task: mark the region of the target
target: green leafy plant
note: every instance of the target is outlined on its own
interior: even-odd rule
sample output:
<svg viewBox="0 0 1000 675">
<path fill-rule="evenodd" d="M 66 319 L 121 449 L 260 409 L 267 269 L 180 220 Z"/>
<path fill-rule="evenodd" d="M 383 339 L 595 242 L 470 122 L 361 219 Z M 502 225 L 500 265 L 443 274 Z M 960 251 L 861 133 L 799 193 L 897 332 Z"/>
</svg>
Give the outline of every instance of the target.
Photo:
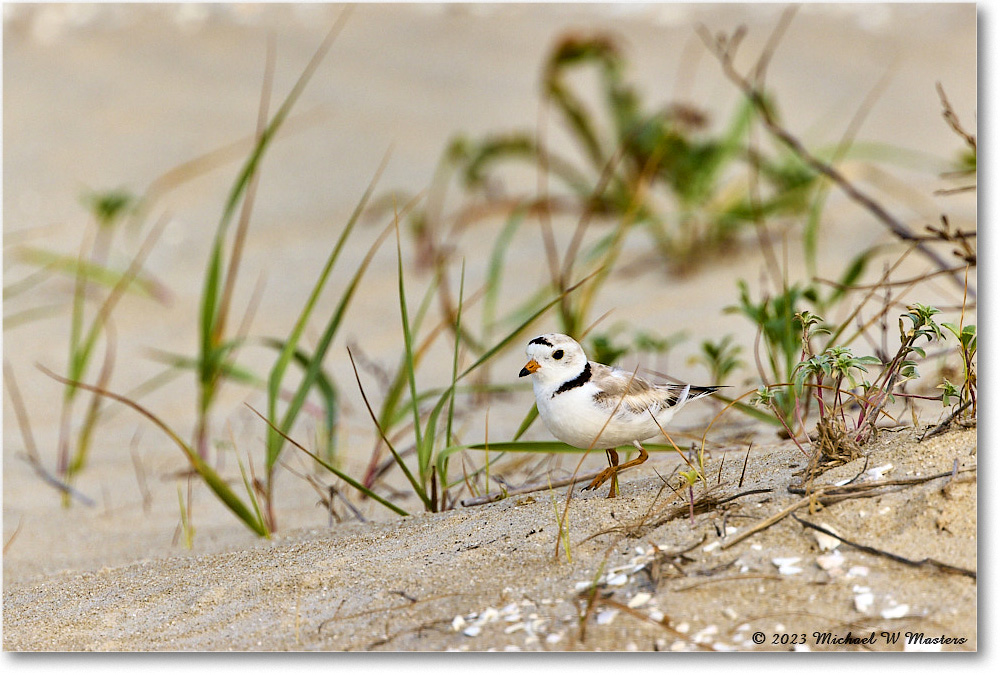
<svg viewBox="0 0 1000 675">
<path fill-rule="evenodd" d="M 972 324 L 966 325 L 944 322 L 940 325 L 955 337 L 959 345 L 959 352 L 963 367 L 963 381 L 961 387 L 957 388 L 946 380 L 945 384 L 950 385 L 941 396 L 945 405 L 950 405 L 950 398 L 957 398 L 960 406 L 969 403 L 972 409 L 971 414 L 975 417 L 977 404 L 976 399 L 977 383 L 975 361 L 977 350 L 977 335 L 976 326 Z"/>
<path fill-rule="evenodd" d="M 861 409 L 856 426 L 856 440 L 860 441 L 873 437 L 877 432 L 876 423 L 885 405 L 893 400 L 893 392 L 898 383 L 918 377 L 917 364 L 912 355 L 926 356 L 925 350 L 916 343 L 922 338 L 927 342 L 942 339 L 941 327 L 931 318 L 941 311 L 937 309 L 920 303 L 907 306 L 908 311 L 899 317 L 900 346 L 896 353 L 873 384 L 865 388 L 865 396 L 860 405 Z"/>
<path fill-rule="evenodd" d="M 807 380 L 812 377 L 814 383 L 813 394 L 817 402 L 820 418 L 839 415 L 844 422 L 843 384 L 846 377 L 851 389 L 856 389 L 859 385 L 857 378 L 862 372 L 867 373 L 867 366 L 882 365 L 881 361 L 875 356 L 854 356 L 850 348 L 844 347 L 829 347 L 822 353 L 799 363 L 796 369 L 794 382 L 797 395 L 802 391 Z M 832 380 L 832 400 L 828 403 L 824 401 L 824 380 Z"/>
<path fill-rule="evenodd" d="M 916 361 L 911 356 L 926 357 L 926 352 L 916 342 L 922 338 L 929 341 L 942 338 L 941 330 L 932 317 L 940 311 L 926 305 L 914 304 L 899 319 L 900 347 L 894 357 L 886 363 L 874 356 L 855 356 L 850 348 L 842 346 L 827 347 L 823 352 L 807 356 L 795 366 L 793 383 L 760 387 L 752 402 L 767 405 L 782 419 L 776 403 L 775 390 L 780 389 L 791 393 L 788 398 L 794 403 L 793 409 L 800 426 L 804 426 L 803 402 L 808 388 L 818 407 L 816 448 L 810 452 L 805 449 L 789 425 L 784 426 L 789 435 L 811 460 L 809 474 L 813 477 L 826 466 L 853 459 L 859 451 L 859 445 L 877 435 L 877 423 L 885 413 L 885 406 L 895 400 L 897 389 L 903 382 L 918 377 Z M 808 312 L 797 315 L 804 332 L 803 343 L 808 345 L 809 327 L 822 321 Z M 876 365 L 882 370 L 872 382 L 860 378 Z M 847 414 L 848 405 L 856 407 L 858 412 L 856 420 L 849 420 Z"/>
<path fill-rule="evenodd" d="M 554 46 L 543 68 L 542 83 L 546 104 L 552 106 L 584 157 L 583 165 L 546 149 L 530 133 L 514 132 L 492 135 L 479 142 L 464 140 L 452 142 L 446 156 L 458 166 L 467 188 L 484 189 L 502 163 L 535 163 L 573 196 L 574 202 L 554 201 L 547 207 L 581 209 L 600 217 L 619 218 L 634 211 L 633 222 L 647 231 L 656 249 L 680 269 L 706 258 L 689 254 L 726 245 L 742 228 L 765 216 L 804 212 L 816 175 L 791 154 L 774 156 L 748 151 L 746 137 L 754 110 L 749 104 L 740 105 L 726 129 L 716 136 L 706 134 L 707 116 L 690 106 L 676 105 L 651 110 L 626 76 L 628 65 L 620 46 L 609 35 L 564 36 Z M 591 109 L 574 83 L 575 72 L 590 69 L 597 75 L 601 109 Z M 763 188 L 755 196 L 731 178 L 731 167 L 737 162 L 753 168 Z M 663 211 L 645 193 L 667 196 L 674 209 Z"/>
<path fill-rule="evenodd" d="M 739 355 L 743 350 L 742 346 L 734 343 L 732 334 L 728 334 L 717 341 L 705 340 L 701 342 L 701 353 L 691 357 L 690 362 L 695 363 L 701 363 L 707 368 L 710 374 L 709 380 L 714 384 L 723 385 L 730 375 L 745 364 Z"/>
<path fill-rule="evenodd" d="M 759 363 L 760 377 L 767 385 L 791 382 L 798 363 L 804 353 L 802 339 L 804 329 L 799 309 L 803 300 L 815 301 L 815 290 L 792 284 L 783 293 L 772 296 L 765 296 L 758 301 L 753 300 L 747 283 L 741 279 L 738 283 L 740 293 L 739 304 L 725 309 L 726 313 L 740 313 L 757 326 L 758 334 L 763 343 L 765 360 Z M 787 388 L 774 388 L 766 401 L 786 428 L 795 427 L 795 398 Z"/>
</svg>

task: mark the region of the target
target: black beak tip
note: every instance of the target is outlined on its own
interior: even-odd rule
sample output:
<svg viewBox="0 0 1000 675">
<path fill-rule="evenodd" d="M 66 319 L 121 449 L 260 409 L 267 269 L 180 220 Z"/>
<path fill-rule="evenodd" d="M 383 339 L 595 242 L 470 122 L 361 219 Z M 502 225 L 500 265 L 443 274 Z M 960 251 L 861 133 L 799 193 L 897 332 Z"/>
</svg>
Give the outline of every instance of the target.
<svg viewBox="0 0 1000 675">
<path fill-rule="evenodd" d="M 519 374 L 519 377 L 524 377 L 529 375 L 530 371 L 525 367 L 523 368 L 522 368 Z"/>
</svg>

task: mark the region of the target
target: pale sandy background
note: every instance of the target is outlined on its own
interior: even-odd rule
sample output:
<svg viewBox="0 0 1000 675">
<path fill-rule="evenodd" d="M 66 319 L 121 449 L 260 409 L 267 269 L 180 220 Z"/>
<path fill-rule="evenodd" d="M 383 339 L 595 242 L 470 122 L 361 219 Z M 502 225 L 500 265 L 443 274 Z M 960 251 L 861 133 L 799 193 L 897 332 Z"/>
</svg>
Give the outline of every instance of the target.
<svg viewBox="0 0 1000 675">
<path fill-rule="evenodd" d="M 387 148 L 393 152 L 379 188 L 414 193 L 429 185 L 440 153 L 452 135 L 533 128 L 537 117 L 539 67 L 555 38 L 569 30 L 606 29 L 624 40 L 633 79 L 651 104 L 683 100 L 707 109 L 716 125 L 724 124 L 739 97 L 693 34 L 698 22 L 716 31 L 748 25 L 741 66 L 750 65 L 779 17 L 781 6 L 363 6 L 357 8 L 296 108 L 322 113 L 321 122 L 279 139 L 265 160 L 237 305 L 245 304 L 258 277 L 267 280 L 253 332 L 286 335 L 329 249 Z M 28 272 L 5 254 L 17 237 L 66 253 L 75 252 L 88 219 L 77 199 L 83 189 L 142 188 L 172 166 L 253 133 L 269 29 L 277 35 L 275 98 L 284 96 L 340 10 L 329 6 L 4 6 L 4 189 L 5 285 Z M 91 625 L 60 645 L 27 641 L 32 609 L 79 573 L 141 575 L 153 564 L 189 582 L 211 567 L 223 579 L 266 564 L 268 551 L 204 491 L 195 491 L 195 551 L 173 544 L 178 517 L 176 476 L 184 458 L 156 431 L 128 412 L 118 412 L 100 429 L 90 465 L 77 483 L 99 506 L 65 508 L 18 457 L 24 447 L 6 396 L 4 402 L 4 542 L 18 532 L 4 556 L 5 649 L 364 648 L 375 640 L 250 643 L 213 629 L 186 630 L 180 643 L 156 642 L 149 632 L 124 642 Z M 888 70 L 891 77 L 863 125 L 860 138 L 920 153 L 920 160 L 876 178 L 862 162 L 846 167 L 916 229 L 945 211 L 962 228 L 975 227 L 975 196 L 933 197 L 932 191 L 948 184 L 937 176 L 961 146 L 942 120 L 934 82 L 942 82 L 963 122 L 974 130 L 976 118 L 976 17 L 974 5 L 804 6 L 779 47 L 768 77 L 788 126 L 812 146 L 835 143 L 867 95 Z M 173 218 L 148 266 L 174 295 L 168 309 L 130 299 L 115 317 L 120 348 L 112 388 L 123 392 L 159 370 L 143 356 L 149 347 L 193 354 L 198 296 L 208 247 L 237 163 L 230 163 L 174 191 L 158 206 Z M 711 262 L 691 277 L 674 278 L 649 265 L 645 239 L 637 234 L 629 243 L 630 273 L 615 277 L 598 299 L 593 318 L 614 306 L 614 318 L 663 334 L 686 328 L 693 337 L 669 359 L 671 374 L 696 381 L 706 374 L 686 360 L 703 337 L 733 332 L 748 349 L 753 342 L 748 323 L 720 311 L 736 300 L 736 279 L 757 283 L 763 265 L 754 253 Z M 394 250 L 382 248 L 328 360 L 348 410 L 341 440 L 346 471 L 361 472 L 374 439 L 349 369 L 344 346 L 351 339 L 386 367 L 393 367 L 403 346 L 396 315 Z M 32 306 L 65 301 L 66 314 L 4 332 L 4 354 L 15 370 L 45 462 L 54 465 L 60 387 L 35 370 L 35 362 L 61 371 L 65 366 L 70 285 L 55 284 L 4 306 L 5 315 Z M 862 211 L 835 195 L 821 244 L 820 275 L 835 276 L 850 256 L 890 237 Z M 286 473 L 279 483 L 279 516 L 283 529 L 325 530 L 328 520 L 308 485 Z M 506 274 L 509 308 L 547 277 L 537 232 L 524 228 Z M 240 402 L 262 403 L 260 394 L 229 386 L 218 407 L 217 430 L 232 422 L 242 453 L 259 451 L 263 429 Z M 143 400 L 186 435 L 194 424 L 194 387 L 189 376 Z M 531 402 L 527 390 L 490 409 L 490 438 L 508 438 Z M 487 252 L 470 234 L 463 238 L 470 288 L 482 282 Z M 911 300 L 948 305 L 960 303 L 962 296 L 944 282 L 932 284 Z M 153 497 L 145 511 L 128 444 L 141 429 L 137 453 Z M 492 372 L 515 375 L 524 358 L 520 346 L 498 357 Z M 348 251 L 357 259 L 372 242 L 384 219 L 359 230 Z M 259 602 L 229 598 L 222 584 L 217 601 L 239 613 L 263 611 Z M 265 373 L 271 353 L 248 349 L 243 362 Z M 424 386 L 447 380 L 448 367 L 420 372 Z M 416 640 L 387 647 L 417 649 L 460 645 Z M 339 290 L 354 268 L 344 264 L 332 275 L 331 288 Z M 685 51 L 701 54 L 686 79 L 679 76 Z M 469 440 L 482 438 L 482 420 L 473 418 L 464 432 Z M 411 298 L 418 297 L 429 277 L 413 272 Z M 929 265 L 915 259 L 900 276 L 925 272 Z M 572 152 L 565 135 L 551 132 L 553 146 Z M 189 557 L 236 550 L 221 562 Z M 368 503 L 366 516 L 386 521 L 388 513 Z M 438 537 L 390 528 L 389 537 Z M 129 594 L 104 598 L 109 605 L 132 603 Z M 485 509 L 476 517 L 487 524 L 502 511 Z M 413 519 L 431 529 L 446 516 Z M 803 269 L 793 242 L 792 275 Z M 308 543 L 329 534 L 290 534 Z M 249 571 L 246 583 L 273 588 Z M 974 564 L 975 514 L 968 532 Z M 80 589 L 65 602 L 80 611 Z M 963 606 L 975 612 L 975 587 Z M 657 487 L 642 482 L 648 502 Z M 603 648 L 626 647 L 609 637 Z M 533 519 L 552 517 L 539 506 Z M 10 605 L 8 588 L 22 594 Z M 538 333 L 555 327 L 543 319 Z M 696 413 L 678 421 L 693 425 Z"/>
</svg>

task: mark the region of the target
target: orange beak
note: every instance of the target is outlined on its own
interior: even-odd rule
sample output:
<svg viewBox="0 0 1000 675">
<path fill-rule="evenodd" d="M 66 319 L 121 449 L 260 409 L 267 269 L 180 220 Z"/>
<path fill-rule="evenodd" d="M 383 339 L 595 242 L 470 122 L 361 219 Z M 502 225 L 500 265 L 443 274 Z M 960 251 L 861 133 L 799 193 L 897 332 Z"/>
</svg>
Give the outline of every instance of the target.
<svg viewBox="0 0 1000 675">
<path fill-rule="evenodd" d="M 535 372 L 540 369 L 540 365 L 532 358 L 521 370 L 518 377 L 524 377 Z"/>
</svg>

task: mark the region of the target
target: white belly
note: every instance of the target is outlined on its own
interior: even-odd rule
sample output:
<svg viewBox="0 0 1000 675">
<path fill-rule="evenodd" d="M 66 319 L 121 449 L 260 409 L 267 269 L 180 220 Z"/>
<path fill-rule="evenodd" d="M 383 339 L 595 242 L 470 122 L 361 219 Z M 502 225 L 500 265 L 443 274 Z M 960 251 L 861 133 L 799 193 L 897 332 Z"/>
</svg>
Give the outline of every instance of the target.
<svg viewBox="0 0 1000 675">
<path fill-rule="evenodd" d="M 593 402 L 593 388 L 589 385 L 555 395 L 554 399 L 549 392 L 536 392 L 539 413 L 550 432 L 558 439 L 574 447 L 600 449 L 630 444 L 634 441 L 642 441 L 661 435 L 660 426 L 665 427 L 674 414 L 676 409 L 671 408 L 660 411 L 655 422 L 649 413 L 635 414 L 621 407 L 609 421 L 611 411 L 600 408 Z"/>
</svg>

